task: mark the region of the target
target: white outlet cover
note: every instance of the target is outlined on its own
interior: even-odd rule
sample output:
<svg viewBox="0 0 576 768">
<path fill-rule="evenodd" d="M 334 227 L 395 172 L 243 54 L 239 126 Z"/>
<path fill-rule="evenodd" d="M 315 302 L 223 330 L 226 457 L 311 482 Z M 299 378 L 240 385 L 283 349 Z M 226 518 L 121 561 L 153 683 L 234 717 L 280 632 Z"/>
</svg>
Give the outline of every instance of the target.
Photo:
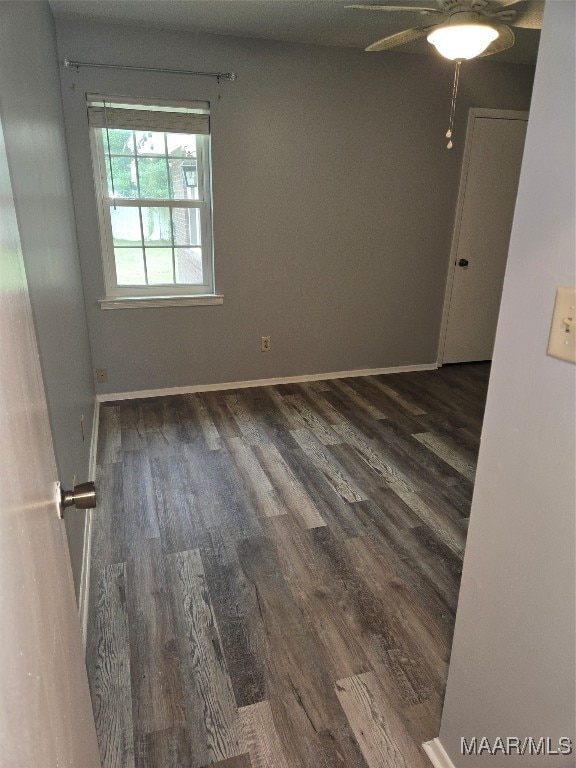
<svg viewBox="0 0 576 768">
<path fill-rule="evenodd" d="M 547 353 L 550 356 L 576 364 L 576 287 L 558 287 L 556 297 Z"/>
</svg>

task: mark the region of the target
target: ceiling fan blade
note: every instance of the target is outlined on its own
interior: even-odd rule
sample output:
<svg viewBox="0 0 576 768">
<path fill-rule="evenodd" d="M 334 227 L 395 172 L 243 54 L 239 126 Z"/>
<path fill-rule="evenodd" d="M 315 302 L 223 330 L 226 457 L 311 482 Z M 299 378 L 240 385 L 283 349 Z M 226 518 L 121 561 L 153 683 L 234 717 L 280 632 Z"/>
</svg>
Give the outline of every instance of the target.
<svg viewBox="0 0 576 768">
<path fill-rule="evenodd" d="M 440 9 L 437 7 L 411 6 L 393 5 L 380 5 L 358 4 L 344 6 L 345 8 L 354 9 L 371 10 L 391 12 L 415 12 L 419 13 L 426 12 L 441 13 Z"/>
<path fill-rule="evenodd" d="M 483 53 L 479 54 L 478 58 L 487 56 L 501 52 L 513 46 L 515 42 L 515 35 L 511 28 L 505 25 L 497 25 L 496 28 L 498 30 L 499 34 L 498 38 L 488 46 L 488 47 Z"/>
<path fill-rule="evenodd" d="M 430 28 L 414 28 L 402 31 L 386 37 L 374 43 L 364 50 L 373 52 L 386 50 L 412 42 L 421 38 L 427 35 Z"/>
<path fill-rule="evenodd" d="M 494 0 L 494 6 L 495 6 L 494 10 L 498 10 L 509 6 L 514 5 L 522 1 L 523 0 Z"/>
<path fill-rule="evenodd" d="M 541 29 L 542 25 L 544 8 L 544 4 L 543 0 L 538 0 L 527 5 L 527 3 L 516 9 L 516 15 L 513 21 L 509 22 L 512 26 L 521 28 L 534 29 Z"/>
</svg>

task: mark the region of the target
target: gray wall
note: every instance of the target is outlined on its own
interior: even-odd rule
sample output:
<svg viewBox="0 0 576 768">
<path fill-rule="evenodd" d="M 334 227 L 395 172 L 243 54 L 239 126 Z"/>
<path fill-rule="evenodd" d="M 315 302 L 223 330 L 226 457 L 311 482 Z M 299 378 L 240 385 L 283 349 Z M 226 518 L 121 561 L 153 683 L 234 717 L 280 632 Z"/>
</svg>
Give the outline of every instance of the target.
<svg viewBox="0 0 576 768">
<path fill-rule="evenodd" d="M 575 3 L 554 2 L 547 5 L 510 250 L 483 432 L 440 739 L 456 766 L 526 767 L 535 765 L 574 766 L 574 757 L 460 757 L 460 737 L 542 736 L 575 738 L 575 487 L 576 366 L 545 356 L 556 287 L 576 284 L 575 171 Z"/>
<path fill-rule="evenodd" d="M 0 109 L 5 132 L 6 146 L 47 398 L 59 475 L 62 483 L 70 487 L 75 474 L 79 481 L 87 478 L 94 400 L 89 343 L 78 254 L 63 123 L 54 26 L 48 3 L 0 2 Z M 80 576 L 85 516 L 82 512 L 71 512 L 66 521 L 73 570 L 77 590 Z M 84 413 L 86 440 L 82 441 L 80 418 Z"/>
<path fill-rule="evenodd" d="M 445 148 L 453 71 L 450 63 L 435 57 L 394 54 L 371 55 L 360 51 L 195 35 L 74 21 L 57 22 L 60 57 L 90 61 L 238 72 L 238 82 L 217 84 L 206 78 L 97 70 L 61 71 L 63 98 L 94 366 L 109 368 L 109 384 L 97 386 L 98 392 L 115 392 L 333 371 L 435 362 L 467 112 L 469 107 L 528 109 L 534 68 L 483 61 L 463 66 L 454 151 Z M 186 99 L 208 99 L 212 104 L 212 131 L 216 288 L 226 296 L 222 306 L 100 311 L 97 301 L 104 293 L 86 118 L 85 91 L 107 94 Z M 272 352 L 260 353 L 261 335 L 272 335 Z"/>
</svg>

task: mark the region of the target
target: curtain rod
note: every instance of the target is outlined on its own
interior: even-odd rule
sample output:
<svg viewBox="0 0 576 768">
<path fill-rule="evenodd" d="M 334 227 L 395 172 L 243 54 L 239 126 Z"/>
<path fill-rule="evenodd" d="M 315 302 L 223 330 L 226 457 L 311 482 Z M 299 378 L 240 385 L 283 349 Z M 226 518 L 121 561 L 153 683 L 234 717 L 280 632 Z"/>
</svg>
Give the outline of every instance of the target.
<svg viewBox="0 0 576 768">
<path fill-rule="evenodd" d="M 237 79 L 237 74 L 233 72 L 214 72 L 194 71 L 164 68 L 144 67 L 86 62 L 71 61 L 66 57 L 63 62 L 64 68 L 76 68 L 77 70 L 81 67 L 100 68 L 126 70 L 190 75 L 213 77 L 219 79 L 234 81 Z"/>
</svg>

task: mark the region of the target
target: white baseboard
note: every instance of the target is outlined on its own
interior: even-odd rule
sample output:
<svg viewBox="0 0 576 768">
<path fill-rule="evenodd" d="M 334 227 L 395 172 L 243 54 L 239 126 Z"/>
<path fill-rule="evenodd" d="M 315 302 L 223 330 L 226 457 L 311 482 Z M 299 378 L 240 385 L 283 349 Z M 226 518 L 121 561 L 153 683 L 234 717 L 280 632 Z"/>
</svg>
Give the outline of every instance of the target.
<svg viewBox="0 0 576 768">
<path fill-rule="evenodd" d="M 85 525 L 84 533 L 82 566 L 79 593 L 79 613 L 81 625 L 84 648 L 86 648 L 89 598 L 92 531 L 92 516 L 93 510 L 88 510 Z M 94 481 L 96 476 L 96 468 L 98 435 L 100 403 L 96 400 L 94 409 L 91 440 L 89 457 L 88 480 Z"/>
<path fill-rule="evenodd" d="M 424 750 L 435 768 L 456 768 L 442 745 L 438 737 L 433 740 L 426 742 L 422 745 Z"/>
<path fill-rule="evenodd" d="M 354 370 L 292 376 L 265 379 L 228 382 L 213 384 L 205 384 L 166 388 L 102 394 L 97 395 L 97 402 L 103 402 L 184 394 L 200 392 L 215 391 L 270 386 L 284 384 L 345 378 L 431 370 L 437 369 L 437 363 L 430 363 L 382 368 Z"/>
</svg>

